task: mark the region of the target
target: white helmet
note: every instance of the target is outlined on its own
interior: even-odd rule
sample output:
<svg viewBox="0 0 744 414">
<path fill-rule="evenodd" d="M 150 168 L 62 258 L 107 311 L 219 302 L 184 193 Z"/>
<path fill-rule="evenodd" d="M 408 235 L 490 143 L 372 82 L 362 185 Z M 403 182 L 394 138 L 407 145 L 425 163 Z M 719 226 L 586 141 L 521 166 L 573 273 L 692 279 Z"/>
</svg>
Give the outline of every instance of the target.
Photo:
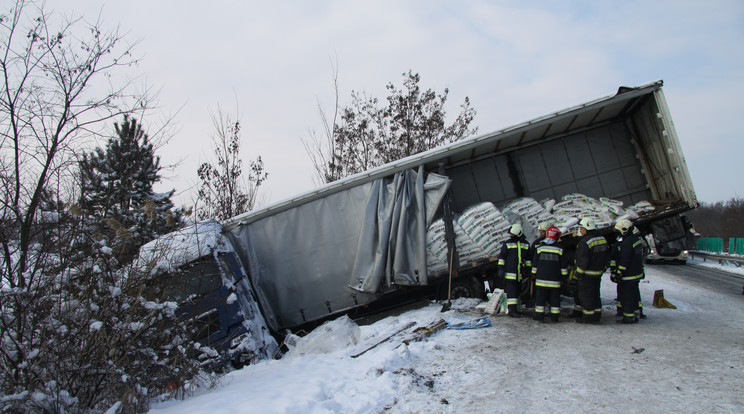
<svg viewBox="0 0 744 414">
<path fill-rule="evenodd" d="M 631 221 L 626 219 L 622 219 L 617 221 L 615 225 L 615 229 L 619 231 L 621 234 L 625 235 L 633 225 Z"/>
<path fill-rule="evenodd" d="M 586 218 L 582 218 L 579 224 L 579 225 L 587 230 L 595 230 L 597 227 L 595 222 L 592 218 L 584 217 Z"/>
<path fill-rule="evenodd" d="M 521 224 L 517 223 L 516 223 L 512 225 L 509 232 L 510 232 L 510 234 L 520 237 L 523 235 L 523 230 Z"/>
<path fill-rule="evenodd" d="M 549 222 L 548 221 L 544 221 L 539 223 L 538 228 L 539 231 L 547 231 L 547 230 L 550 226 Z"/>
</svg>

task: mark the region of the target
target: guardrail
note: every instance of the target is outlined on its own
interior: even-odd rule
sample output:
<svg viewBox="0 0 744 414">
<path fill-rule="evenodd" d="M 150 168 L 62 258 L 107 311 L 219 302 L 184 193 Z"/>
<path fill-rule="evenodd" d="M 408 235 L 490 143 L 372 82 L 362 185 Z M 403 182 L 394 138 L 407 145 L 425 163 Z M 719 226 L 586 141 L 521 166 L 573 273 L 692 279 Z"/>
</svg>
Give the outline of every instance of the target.
<svg viewBox="0 0 744 414">
<path fill-rule="evenodd" d="M 727 261 L 733 264 L 738 267 L 744 265 L 744 256 L 735 256 L 726 254 L 714 253 L 702 251 L 689 251 L 689 255 L 692 257 L 702 257 L 705 262 L 707 259 L 716 260 L 721 264 L 726 264 Z"/>
<path fill-rule="evenodd" d="M 724 250 L 724 238 L 701 238 L 696 241 L 697 248 L 699 251 L 715 253 L 722 253 Z M 729 238 L 728 243 L 728 248 L 726 251 L 730 254 L 744 256 L 744 238 Z"/>
</svg>

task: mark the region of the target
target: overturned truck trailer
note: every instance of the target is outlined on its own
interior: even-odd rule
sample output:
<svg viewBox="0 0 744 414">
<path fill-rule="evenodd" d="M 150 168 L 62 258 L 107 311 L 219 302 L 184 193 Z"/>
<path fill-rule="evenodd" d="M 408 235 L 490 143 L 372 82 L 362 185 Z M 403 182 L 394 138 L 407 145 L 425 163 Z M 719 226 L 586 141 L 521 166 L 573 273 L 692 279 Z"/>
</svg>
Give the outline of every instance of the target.
<svg viewBox="0 0 744 414">
<path fill-rule="evenodd" d="M 590 197 L 619 200 L 629 205 L 648 200 L 655 208 L 635 221 L 639 229 L 684 237 L 684 230 L 673 229 L 679 214 L 698 205 L 685 161 L 662 90 L 662 81 L 634 88 L 621 87 L 616 94 L 488 134 L 477 136 L 420 154 L 341 180 L 300 196 L 235 217 L 223 225 L 247 269 L 270 328 L 275 331 L 296 326 L 370 304 L 390 292 L 447 281 L 426 269 L 425 230 L 433 219 L 449 214 L 455 216 L 471 205 L 488 201 L 496 205 L 520 197 L 561 199 L 566 194 L 580 193 Z M 459 283 L 478 295 L 479 285 L 471 280 L 494 275 L 493 257 L 472 262 L 453 260 Z M 656 245 L 669 244 L 675 240 L 662 239 Z"/>
<path fill-rule="evenodd" d="M 661 81 L 638 87 L 621 87 L 616 94 L 491 133 L 470 138 L 422 153 L 331 183 L 310 192 L 235 217 L 223 223 L 222 232 L 239 259 L 270 331 L 276 333 L 370 306 L 405 292 L 422 297 L 431 293 L 434 286 L 449 286 L 447 275 L 454 275 L 453 286 L 468 295 L 482 295 L 483 281 L 495 277 L 496 260 L 492 250 L 481 255 L 460 255 L 453 228 L 447 224 L 447 264 L 444 271 L 427 267 L 427 231 L 436 219 L 446 223 L 456 222 L 459 215 L 473 205 L 488 203 L 498 206 L 518 198 L 561 200 L 567 194 L 581 194 L 589 198 L 606 198 L 627 206 L 648 200 L 652 208 L 633 218 L 638 228 L 656 239 L 656 248 L 663 254 L 677 254 L 675 244 L 685 237 L 679 214 L 698 205 L 693 187 L 662 89 Z"/>
</svg>

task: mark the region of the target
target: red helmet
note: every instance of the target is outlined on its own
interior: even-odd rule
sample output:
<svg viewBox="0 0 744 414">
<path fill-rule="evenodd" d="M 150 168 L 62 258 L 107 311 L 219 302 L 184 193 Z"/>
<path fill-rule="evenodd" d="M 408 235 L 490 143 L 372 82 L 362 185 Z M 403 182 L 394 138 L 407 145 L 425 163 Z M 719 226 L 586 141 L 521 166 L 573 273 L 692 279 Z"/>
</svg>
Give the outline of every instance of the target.
<svg viewBox="0 0 744 414">
<path fill-rule="evenodd" d="M 552 226 L 547 229 L 546 234 L 546 238 L 552 239 L 557 241 L 561 234 L 560 230 L 556 227 Z"/>
</svg>

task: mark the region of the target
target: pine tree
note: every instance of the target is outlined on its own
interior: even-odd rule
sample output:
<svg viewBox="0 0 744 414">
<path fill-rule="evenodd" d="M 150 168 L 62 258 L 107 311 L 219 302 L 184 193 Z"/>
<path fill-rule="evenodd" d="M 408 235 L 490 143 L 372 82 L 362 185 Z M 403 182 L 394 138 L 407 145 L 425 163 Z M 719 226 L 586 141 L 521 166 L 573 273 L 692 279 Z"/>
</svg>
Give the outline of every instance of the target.
<svg viewBox="0 0 744 414">
<path fill-rule="evenodd" d="M 173 210 L 173 204 L 170 199 L 175 190 L 162 194 L 156 194 L 153 190 L 153 185 L 160 180 L 160 158 L 154 154 L 154 148 L 142 126 L 125 115 L 122 124 L 115 123 L 115 135 L 109 139 L 105 150 L 99 147 L 90 154 L 86 154 L 80 162 L 81 184 L 80 206 L 86 216 L 93 218 L 100 234 L 115 251 L 121 263 L 126 263 L 131 259 L 141 245 L 161 235 L 174 230 L 180 218 L 180 210 Z"/>
</svg>

